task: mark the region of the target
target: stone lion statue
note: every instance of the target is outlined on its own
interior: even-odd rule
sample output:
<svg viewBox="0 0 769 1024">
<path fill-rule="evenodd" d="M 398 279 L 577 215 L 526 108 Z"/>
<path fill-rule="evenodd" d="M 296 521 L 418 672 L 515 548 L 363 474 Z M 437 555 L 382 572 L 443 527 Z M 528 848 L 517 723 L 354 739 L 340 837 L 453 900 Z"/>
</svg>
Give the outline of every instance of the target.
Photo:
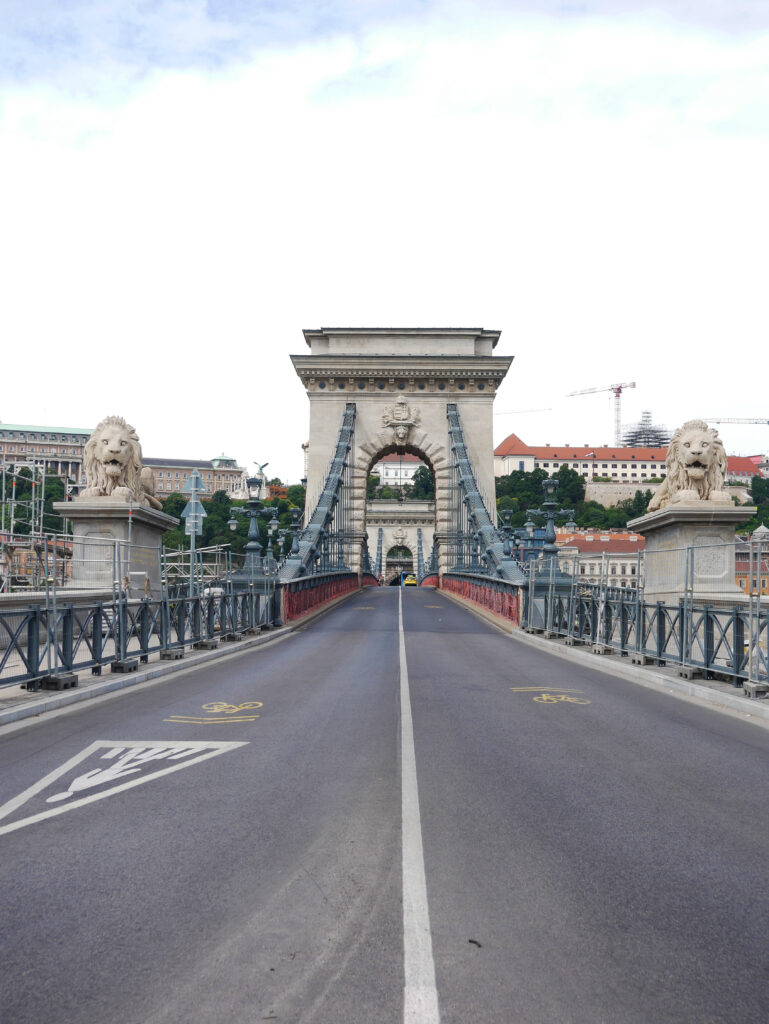
<svg viewBox="0 0 769 1024">
<path fill-rule="evenodd" d="M 727 471 L 727 458 L 723 444 L 716 430 L 711 428 L 702 420 L 689 420 L 674 432 L 666 458 L 666 478 L 654 494 L 648 508 L 649 513 L 671 504 L 704 501 L 731 503 L 730 495 L 722 488 Z"/>
<path fill-rule="evenodd" d="M 102 497 L 122 498 L 127 502 L 131 500 L 139 505 L 161 509 L 162 505 L 155 495 L 155 482 L 151 469 L 142 467 L 142 454 L 138 436 L 134 428 L 121 417 L 108 416 L 99 423 L 84 447 L 83 465 L 86 478 L 86 488 L 79 496 L 79 500 Z"/>
</svg>

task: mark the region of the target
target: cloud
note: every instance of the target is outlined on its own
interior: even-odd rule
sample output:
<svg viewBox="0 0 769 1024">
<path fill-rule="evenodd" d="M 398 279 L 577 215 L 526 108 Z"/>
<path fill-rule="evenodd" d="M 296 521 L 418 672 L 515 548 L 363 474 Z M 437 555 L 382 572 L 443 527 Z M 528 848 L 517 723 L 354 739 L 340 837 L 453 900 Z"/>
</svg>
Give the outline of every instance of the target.
<svg viewBox="0 0 769 1024">
<path fill-rule="evenodd" d="M 341 325 L 469 325 L 503 329 L 499 352 L 517 356 L 499 399 L 500 408 L 554 407 L 552 414 L 498 420 L 502 437 L 513 428 L 530 442 L 610 441 L 612 406 L 607 396 L 563 397 L 573 389 L 636 379 L 639 387 L 624 397 L 625 421 L 647 408 L 671 427 L 691 415 L 756 415 L 764 408 L 759 374 L 735 368 L 731 389 L 714 353 L 751 365 L 766 349 L 767 202 L 766 38 L 686 30 L 644 17 L 606 21 L 593 14 L 512 20 L 510 10 L 489 5 L 488 19 L 466 18 L 462 4 L 403 5 L 397 24 L 375 4 L 350 29 L 351 6 L 321 4 L 310 17 L 301 4 L 257 9 L 262 24 L 274 19 L 282 41 L 203 69 L 189 55 L 172 67 L 156 54 L 225 53 L 231 28 L 257 16 L 237 9 L 188 4 L 170 43 L 173 8 L 160 3 L 147 8 L 157 31 L 155 42 L 114 31 L 124 49 L 101 42 L 112 5 L 92 4 L 85 70 L 107 85 L 86 95 L 41 79 L 6 85 L 0 128 L 3 161 L 0 330 L 9 341 L 5 378 L 37 384 L 4 396 L 6 421 L 93 422 L 113 410 L 137 425 L 147 455 L 209 458 L 222 449 L 243 461 L 259 456 L 285 478 L 298 479 L 308 427 L 306 401 L 287 354 L 305 350 L 300 328 Z M 146 55 L 143 73 L 114 91 L 105 68 L 121 69 L 131 53 Z M 732 450 L 768 447 L 761 434 L 733 435 Z M 145 7 L 120 5 L 129 28 Z M 318 17 L 326 28 L 316 37 L 304 35 Z"/>
<path fill-rule="evenodd" d="M 79 94 L 91 92 L 116 93 L 130 88 L 140 78 L 157 70 L 199 69 L 214 72 L 247 62 L 268 50 L 321 42 L 344 34 L 356 39 L 377 31 L 422 32 L 425 38 L 457 30 L 473 35 L 479 27 L 493 23 L 509 27 L 524 19 L 570 27 L 592 20 L 624 26 L 630 23 L 723 34 L 754 34 L 769 31 L 769 7 L 735 0 L 593 0 L 573 4 L 560 0 L 283 0 L 279 3 L 242 0 L 71 0 L 65 4 L 48 0 L 5 0 L 0 42 L 4 57 L 0 69 L 0 80 L 50 82 Z"/>
</svg>

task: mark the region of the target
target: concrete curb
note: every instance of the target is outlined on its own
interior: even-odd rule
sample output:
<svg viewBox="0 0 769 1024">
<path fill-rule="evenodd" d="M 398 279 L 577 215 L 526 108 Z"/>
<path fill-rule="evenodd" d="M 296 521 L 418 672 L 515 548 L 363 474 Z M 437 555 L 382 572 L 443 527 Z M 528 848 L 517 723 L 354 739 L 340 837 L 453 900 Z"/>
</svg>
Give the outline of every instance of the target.
<svg viewBox="0 0 769 1024">
<path fill-rule="evenodd" d="M 600 657 L 580 648 L 566 647 L 562 640 L 550 639 L 526 633 L 490 612 L 449 592 L 439 592 L 469 610 L 516 642 L 524 643 L 560 658 L 593 670 L 624 679 L 680 699 L 701 701 L 713 710 L 731 713 L 759 725 L 769 728 L 769 699 L 749 699 L 740 693 L 728 693 L 704 683 L 691 682 L 674 675 L 675 668 L 646 667 L 629 663 L 627 659 L 615 654 Z"/>
<path fill-rule="evenodd" d="M 360 591 L 355 590 L 334 599 L 285 626 L 237 642 L 225 643 L 222 647 L 204 653 L 189 655 L 186 651 L 184 659 L 147 666 L 127 675 L 112 675 L 96 682 L 62 691 L 42 691 L 39 698 L 0 712 L 0 727 L 40 716 L 52 711 L 147 682 L 157 680 L 169 675 L 198 668 L 212 661 L 246 652 L 250 649 L 276 641 L 303 627 Z"/>
</svg>

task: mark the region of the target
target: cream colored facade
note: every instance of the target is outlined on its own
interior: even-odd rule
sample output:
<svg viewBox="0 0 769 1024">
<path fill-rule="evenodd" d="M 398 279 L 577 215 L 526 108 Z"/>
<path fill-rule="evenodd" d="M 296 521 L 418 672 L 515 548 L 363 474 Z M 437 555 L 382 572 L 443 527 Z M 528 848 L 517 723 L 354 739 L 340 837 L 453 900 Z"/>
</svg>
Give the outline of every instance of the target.
<svg viewBox="0 0 769 1024">
<path fill-rule="evenodd" d="M 492 406 L 497 390 L 513 359 L 492 355 L 501 332 L 478 329 L 309 329 L 303 333 L 311 354 L 292 356 L 292 361 L 310 399 L 310 442 L 308 464 L 308 512 L 314 508 L 322 489 L 348 401 L 356 404 L 354 445 L 350 457 L 353 470 L 353 520 L 355 532 L 361 544 L 366 534 L 366 483 L 371 469 L 383 455 L 403 450 L 417 456 L 430 467 L 436 479 L 435 526 L 439 544 L 448 538 L 451 528 L 449 508 L 453 469 L 448 430 L 447 404 L 456 403 L 477 484 L 491 516 L 495 519 Z"/>
<path fill-rule="evenodd" d="M 435 502 L 424 501 L 373 500 L 367 503 L 366 520 L 369 553 L 373 566 L 378 546 L 379 530 L 382 529 L 382 566 L 385 583 L 389 583 L 392 574 L 387 572 L 386 559 L 387 553 L 393 548 L 407 548 L 411 554 L 412 562 L 410 569 L 417 571 L 418 543 L 418 530 L 422 531 L 422 550 L 425 563 L 429 561 L 432 551 L 435 528 Z"/>
</svg>

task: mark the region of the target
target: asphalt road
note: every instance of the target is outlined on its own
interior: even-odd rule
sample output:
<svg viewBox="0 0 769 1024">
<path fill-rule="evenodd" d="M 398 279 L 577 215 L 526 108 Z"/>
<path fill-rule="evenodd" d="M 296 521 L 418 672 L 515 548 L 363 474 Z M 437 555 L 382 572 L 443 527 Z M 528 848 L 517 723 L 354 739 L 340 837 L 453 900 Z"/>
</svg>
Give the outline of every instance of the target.
<svg viewBox="0 0 769 1024">
<path fill-rule="evenodd" d="M 432 590 L 367 590 L 284 640 L 0 734 L 0 859 L 2 938 L 0 1020 L 9 1024 L 169 1024 L 274 1020 L 307 1024 L 530 1024 L 758 1024 L 769 1019 L 769 900 L 765 878 L 769 861 L 769 730 L 555 658 L 507 637 Z M 438 1012 L 409 1010 L 409 988 L 415 976 L 433 981 Z M 400 596 L 411 715 L 401 716 Z M 423 840 L 417 853 L 406 797 L 413 797 Z M 408 772 L 409 717 L 413 726 L 415 777 Z M 424 906 L 419 902 L 420 867 L 426 884 Z"/>
</svg>

